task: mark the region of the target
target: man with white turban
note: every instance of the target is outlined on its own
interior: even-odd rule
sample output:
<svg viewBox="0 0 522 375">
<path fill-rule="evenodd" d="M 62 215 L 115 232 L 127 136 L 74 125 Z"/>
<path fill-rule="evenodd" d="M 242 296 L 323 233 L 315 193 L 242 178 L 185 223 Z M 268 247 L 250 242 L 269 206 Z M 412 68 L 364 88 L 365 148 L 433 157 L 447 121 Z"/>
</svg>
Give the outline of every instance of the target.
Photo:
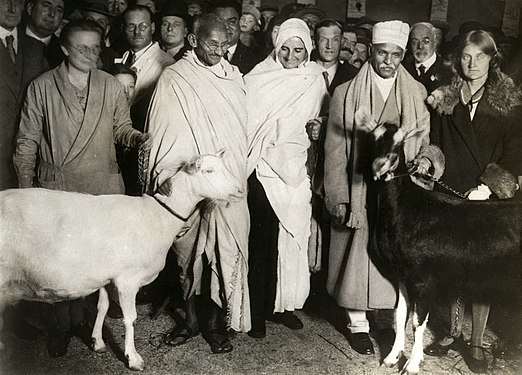
<svg viewBox="0 0 522 375">
<path fill-rule="evenodd" d="M 370 328 L 366 315 L 367 311 L 376 311 L 375 325 L 385 346 L 393 341 L 393 310 L 396 303 L 397 293 L 394 285 L 381 274 L 369 252 L 370 225 L 375 209 L 375 196 L 370 188 L 372 177 L 366 173 L 371 163 L 368 157 L 371 153 L 364 139 L 364 132 L 354 118 L 357 111 L 364 111 L 377 123 L 396 123 L 406 130 L 417 127 L 425 129 L 420 136 L 407 139 L 405 146 L 406 161 L 414 160 L 422 144 L 428 143 L 429 127 L 429 114 L 424 102 L 426 91 L 401 65 L 408 39 L 409 25 L 400 21 L 378 22 L 373 29 L 371 59 L 363 65 L 355 78 L 337 88 L 331 100 L 325 145 L 325 203 L 332 216 L 332 221 L 327 290 L 346 311 L 348 320 L 349 341 L 353 349 L 362 354 L 374 354 L 374 349 L 368 333 Z"/>
</svg>

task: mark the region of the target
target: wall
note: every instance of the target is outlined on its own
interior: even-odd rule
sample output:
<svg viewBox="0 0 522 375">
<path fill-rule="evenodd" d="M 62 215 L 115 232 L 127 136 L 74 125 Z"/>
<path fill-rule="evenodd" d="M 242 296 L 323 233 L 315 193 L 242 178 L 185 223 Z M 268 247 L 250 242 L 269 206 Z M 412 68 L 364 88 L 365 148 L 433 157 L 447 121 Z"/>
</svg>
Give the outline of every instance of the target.
<svg viewBox="0 0 522 375">
<path fill-rule="evenodd" d="M 451 27 L 449 36 L 451 36 L 457 33 L 458 27 L 462 22 L 470 20 L 476 20 L 491 26 L 497 27 L 501 27 L 502 18 L 505 0 L 449 0 L 448 21 Z M 430 11 L 431 4 L 431 0 L 366 0 L 366 12 L 368 16 L 377 21 L 395 19 L 399 19 L 411 24 L 416 22 L 428 20 Z M 347 6 L 347 0 L 316 0 L 316 7 L 323 9 L 332 18 L 344 20 Z M 261 0 L 262 6 L 276 6 L 281 7 L 286 4 L 296 2 L 294 1 Z"/>
</svg>

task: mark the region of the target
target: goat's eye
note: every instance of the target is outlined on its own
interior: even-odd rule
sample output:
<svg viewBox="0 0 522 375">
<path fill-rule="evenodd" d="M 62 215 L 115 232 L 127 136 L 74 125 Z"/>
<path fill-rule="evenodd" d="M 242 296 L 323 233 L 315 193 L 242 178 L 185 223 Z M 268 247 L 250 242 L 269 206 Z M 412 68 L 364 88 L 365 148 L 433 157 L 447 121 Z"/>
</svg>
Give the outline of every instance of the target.
<svg viewBox="0 0 522 375">
<path fill-rule="evenodd" d="M 213 173 L 214 172 L 214 168 L 207 168 L 205 171 L 205 173 Z"/>
</svg>

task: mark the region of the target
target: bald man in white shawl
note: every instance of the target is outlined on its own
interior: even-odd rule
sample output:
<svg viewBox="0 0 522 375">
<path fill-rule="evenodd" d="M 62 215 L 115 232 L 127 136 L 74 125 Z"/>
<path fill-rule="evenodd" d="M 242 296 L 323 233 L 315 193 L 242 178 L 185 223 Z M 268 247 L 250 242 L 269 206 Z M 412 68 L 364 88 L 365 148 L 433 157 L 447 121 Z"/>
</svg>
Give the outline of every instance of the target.
<svg viewBox="0 0 522 375">
<path fill-rule="evenodd" d="M 249 150 L 248 163 L 248 173 L 255 171 L 255 185 L 262 184 L 262 198 L 270 203 L 265 205 L 266 209 L 272 209 L 278 222 L 278 237 L 272 242 L 277 243 L 277 280 L 275 284 L 275 302 L 269 297 L 257 303 L 258 294 L 251 290 L 253 331 L 250 335 L 254 337 L 264 337 L 264 312 L 284 313 L 281 318 L 283 323 L 293 329 L 302 328 L 302 323 L 293 314 L 293 310 L 302 308 L 309 294 L 308 242 L 310 234 L 311 204 L 310 180 L 306 170 L 307 150 L 310 144 L 306 130 L 307 121 L 318 117 L 323 98 L 326 94 L 326 88 L 322 74 L 323 69 L 310 60 L 312 45 L 307 24 L 296 18 L 285 21 L 280 27 L 276 42 L 275 53 L 259 64 L 246 76 Z M 271 233 L 253 233 L 260 228 L 254 227 L 255 203 L 250 206 L 252 219 L 250 254 L 255 257 L 264 258 L 257 251 L 272 251 L 258 247 L 252 236 L 262 237 Z M 249 279 L 250 287 L 263 288 L 267 274 L 262 270 Z M 254 274 L 257 269 L 264 269 L 262 265 L 250 263 L 250 274 Z"/>
<path fill-rule="evenodd" d="M 149 111 L 147 126 L 154 143 L 150 156 L 151 176 L 154 188 L 161 186 L 168 176 L 176 173 L 178 166 L 197 155 L 216 152 L 225 148 L 224 162 L 229 170 L 246 185 L 246 168 L 247 150 L 245 93 L 242 77 L 237 68 L 231 65 L 222 57 L 228 47 L 225 24 L 216 15 L 207 15 L 195 21 L 194 32 L 187 37 L 194 49 L 176 63 L 166 68 L 159 80 Z M 174 247 L 182 271 L 181 280 L 185 298 L 189 299 L 202 291 L 201 278 L 204 253 L 211 266 L 211 297 L 216 304 L 225 310 L 227 328 L 245 332 L 250 329 L 249 296 L 247 278 L 247 254 L 249 222 L 246 200 L 217 207 L 210 211 L 190 213 L 184 207 L 184 201 L 170 209 L 183 218 L 189 217 L 187 224 L 189 231 L 177 240 Z M 173 332 L 166 343 L 174 346 L 180 345 L 197 333 L 198 328 L 192 315 L 187 320 L 187 325 Z M 217 339 L 210 343 L 214 353 L 230 351 L 231 345 Z"/>
</svg>

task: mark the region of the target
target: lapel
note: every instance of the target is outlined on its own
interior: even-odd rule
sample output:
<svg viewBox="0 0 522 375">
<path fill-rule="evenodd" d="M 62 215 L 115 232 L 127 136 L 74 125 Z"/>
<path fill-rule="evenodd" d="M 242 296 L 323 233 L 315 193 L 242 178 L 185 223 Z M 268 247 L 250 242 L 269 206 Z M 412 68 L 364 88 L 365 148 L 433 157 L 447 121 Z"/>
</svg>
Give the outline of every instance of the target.
<svg viewBox="0 0 522 375">
<path fill-rule="evenodd" d="M 478 166 L 480 169 L 482 164 L 478 149 L 475 128 L 474 130 L 475 124 L 471 122 L 470 115 L 468 109 L 459 101 L 454 110 L 452 116 L 452 122 L 454 126 L 461 136 Z M 477 116 L 481 117 L 479 112 L 483 104 L 483 100 L 481 100 L 476 111 L 474 120 L 477 120 Z"/>
<path fill-rule="evenodd" d="M 2 69 L 2 75 L 4 78 L 7 86 L 14 96 L 18 97 L 20 90 L 21 71 L 21 67 L 23 64 L 23 57 L 21 51 L 21 43 L 19 42 L 18 48 L 18 52 L 16 56 L 16 63 L 13 63 L 7 51 L 7 49 L 0 40 L 0 69 Z"/>
</svg>

